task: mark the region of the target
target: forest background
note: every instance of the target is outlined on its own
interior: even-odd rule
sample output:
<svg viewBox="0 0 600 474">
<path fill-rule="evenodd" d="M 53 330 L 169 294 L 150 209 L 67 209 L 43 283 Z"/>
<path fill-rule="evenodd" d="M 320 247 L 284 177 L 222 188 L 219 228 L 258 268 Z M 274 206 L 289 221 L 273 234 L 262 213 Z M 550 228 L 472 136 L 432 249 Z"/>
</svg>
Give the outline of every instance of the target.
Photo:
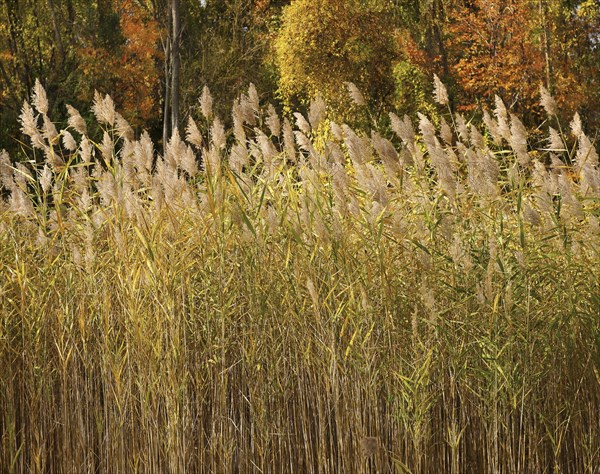
<svg viewBox="0 0 600 474">
<path fill-rule="evenodd" d="M 600 126 L 600 3 L 596 0 L 504 0 L 492 2 L 480 0 L 105 0 L 1 0 L 0 11 L 0 146 L 15 155 L 21 148 L 18 116 L 38 77 L 49 95 L 52 117 L 67 119 L 66 103 L 81 110 L 85 119 L 92 119 L 89 108 L 95 89 L 114 98 L 118 109 L 138 130 L 146 129 L 157 142 L 169 137 L 174 127 L 184 125 L 188 114 L 197 115 L 203 88 L 208 85 L 215 99 L 215 111 L 227 122 L 231 103 L 253 82 L 264 100 L 273 103 L 282 111 L 301 110 L 319 93 L 327 100 L 332 119 L 345 121 L 354 126 L 386 126 L 384 109 L 414 116 L 419 110 L 434 114 L 431 76 L 436 73 L 449 88 L 452 107 L 478 122 L 486 105 L 492 105 L 496 94 L 520 116 L 536 137 L 534 125 L 543 122 L 543 111 L 539 104 L 539 87 L 543 84 L 557 100 L 560 116 L 567 121 L 578 110 L 591 134 Z M 367 105 L 360 113 L 341 83 L 353 81 L 366 99 Z"/>
</svg>

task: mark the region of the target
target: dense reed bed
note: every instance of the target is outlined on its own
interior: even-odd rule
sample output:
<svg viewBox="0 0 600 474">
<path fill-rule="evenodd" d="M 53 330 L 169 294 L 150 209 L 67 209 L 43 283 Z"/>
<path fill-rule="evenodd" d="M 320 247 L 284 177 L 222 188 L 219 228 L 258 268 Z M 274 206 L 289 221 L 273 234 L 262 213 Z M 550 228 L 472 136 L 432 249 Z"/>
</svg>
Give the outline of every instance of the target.
<svg viewBox="0 0 600 474">
<path fill-rule="evenodd" d="M 260 104 L 253 86 L 233 107 L 233 128 L 227 132 L 212 112 L 208 91 L 201 98 L 202 117 L 190 120 L 184 137 L 176 133 L 160 156 L 146 134 L 137 138 L 107 97 L 96 96 L 94 131 L 72 107 L 68 126 L 59 131 L 51 121 L 43 89 L 39 85 L 21 117 L 23 131 L 31 140 L 30 161 L 14 164 L 5 153 L 0 159 L 0 472 L 110 472 L 485 473 L 594 473 L 600 465 L 600 176 L 597 153 L 576 116 L 568 132 L 554 123 L 552 98 L 542 92 L 549 118 L 548 140 L 533 148 L 519 119 L 509 113 L 499 99 L 483 130 L 448 112 L 433 120 L 421 116 L 418 125 L 390 114 L 392 132 L 365 134 L 327 120 L 325 104 L 315 100 L 306 117 L 296 113 L 294 126 Z M 441 110 L 447 103 L 442 84 L 435 84 Z M 93 141 L 98 126 L 102 140 Z"/>
</svg>

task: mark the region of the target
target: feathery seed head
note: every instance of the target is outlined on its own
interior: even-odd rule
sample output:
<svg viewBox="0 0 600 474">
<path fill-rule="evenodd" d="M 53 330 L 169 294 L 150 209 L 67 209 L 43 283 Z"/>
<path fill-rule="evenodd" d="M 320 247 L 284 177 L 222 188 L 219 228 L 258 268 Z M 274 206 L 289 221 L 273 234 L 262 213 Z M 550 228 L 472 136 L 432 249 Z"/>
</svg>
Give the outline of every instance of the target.
<svg viewBox="0 0 600 474">
<path fill-rule="evenodd" d="M 110 126 L 114 126 L 116 118 L 116 114 L 113 101 L 111 97 L 107 95 L 103 98 L 96 90 L 95 92 L 93 105 L 92 110 L 97 119 L 100 124 L 106 124 Z"/>
<path fill-rule="evenodd" d="M 263 132 L 257 129 L 256 132 L 256 140 L 261 152 L 262 158 L 269 177 L 272 177 L 275 171 L 276 164 L 275 160 L 278 153 L 270 138 Z"/>
<path fill-rule="evenodd" d="M 125 140 L 119 152 L 119 156 L 123 174 L 124 180 L 128 185 L 133 186 L 137 186 L 138 182 L 137 175 L 138 177 L 135 167 L 134 159 L 135 149 L 135 143 L 128 140 Z"/>
<path fill-rule="evenodd" d="M 390 142 L 375 131 L 373 131 L 371 137 L 373 147 L 382 160 L 387 173 L 391 178 L 401 171 L 398 154 L 392 143 Z"/>
<path fill-rule="evenodd" d="M 511 134 L 509 126 L 509 121 L 508 112 L 506 108 L 504 103 L 500 97 L 496 95 L 495 98 L 495 115 L 497 120 L 498 126 L 498 132 L 502 137 L 508 141 L 510 141 Z"/>
<path fill-rule="evenodd" d="M 448 145 L 452 145 L 453 139 L 453 133 L 451 128 L 445 119 L 442 116 L 441 120 L 440 131 L 440 135 L 443 141 Z"/>
<path fill-rule="evenodd" d="M 134 140 L 134 132 L 128 121 L 118 112 L 115 115 L 115 121 L 116 123 L 115 128 L 117 133 L 119 137 L 130 141 Z"/>
<path fill-rule="evenodd" d="M 256 88 L 254 84 L 250 83 L 248 90 L 248 97 L 249 103 L 254 114 L 259 114 L 260 112 L 260 102 L 258 93 Z"/>
<path fill-rule="evenodd" d="M 551 160 L 551 168 L 555 174 L 556 174 L 562 173 L 566 166 L 564 162 L 556 155 L 556 154 L 552 153 L 550 154 Z"/>
<path fill-rule="evenodd" d="M 295 162 L 296 160 L 295 135 L 294 134 L 293 129 L 287 117 L 284 121 L 283 131 L 284 145 L 286 155 L 288 160 Z"/>
<path fill-rule="evenodd" d="M 419 128 L 422 135 L 423 136 L 423 140 L 429 149 L 430 149 L 436 146 L 436 131 L 434 126 L 428 118 L 419 112 L 418 114 L 419 120 Z"/>
<path fill-rule="evenodd" d="M 31 106 L 26 102 L 24 101 L 19 119 L 21 126 L 21 131 L 30 138 L 33 147 L 39 149 L 44 150 L 46 146 L 42 135 L 37 127 L 37 119 L 34 115 L 34 112 Z"/>
<path fill-rule="evenodd" d="M 296 119 L 296 124 L 299 130 L 306 135 L 309 135 L 311 131 L 311 127 L 309 123 L 301 113 L 297 112 L 293 114 Z"/>
<path fill-rule="evenodd" d="M 73 152 L 77 150 L 77 144 L 74 138 L 71 133 L 66 130 L 64 130 L 60 133 L 62 133 L 62 139 L 63 145 L 68 151 Z"/>
<path fill-rule="evenodd" d="M 342 127 L 344 135 L 344 142 L 348 150 L 348 153 L 352 161 L 356 165 L 361 164 L 370 157 L 371 153 L 369 141 L 358 136 L 348 125 L 344 124 Z"/>
<path fill-rule="evenodd" d="M 436 172 L 438 179 L 438 184 L 443 193 L 452 198 L 456 195 L 456 182 L 450 162 L 449 157 L 441 147 L 438 146 L 430 150 L 430 161 Z"/>
<path fill-rule="evenodd" d="M 578 112 L 576 112 L 570 124 L 570 127 L 572 132 L 574 136 L 578 138 L 582 135 L 583 131 L 583 127 L 582 123 L 581 118 Z"/>
<path fill-rule="evenodd" d="M 589 225 L 588 223 L 589 232 L 592 236 L 596 237 L 600 237 L 600 219 L 596 217 L 593 214 L 589 216 Z"/>
<path fill-rule="evenodd" d="M 546 89 L 542 83 L 540 86 L 540 92 L 541 104 L 549 116 L 553 116 L 557 115 L 557 105 L 555 100 L 547 89 Z"/>
<path fill-rule="evenodd" d="M 523 206 L 523 219 L 527 222 L 533 226 L 539 226 L 543 223 L 540 215 L 538 211 L 534 208 L 529 197 L 525 199 Z"/>
<path fill-rule="evenodd" d="M 92 153 L 93 155 L 93 147 L 91 143 L 88 138 L 84 135 L 82 138 L 80 145 L 80 154 L 81 158 L 84 163 L 89 164 L 93 158 Z"/>
<path fill-rule="evenodd" d="M 239 108 L 238 112 L 240 115 L 242 124 L 247 124 L 253 126 L 257 125 L 257 117 L 258 113 L 254 111 L 254 107 L 248 97 L 243 94 L 239 101 Z"/>
<path fill-rule="evenodd" d="M 47 194 L 51 187 L 53 174 L 51 168 L 46 164 L 45 164 L 41 173 L 39 181 L 41 187 L 44 194 Z"/>
<path fill-rule="evenodd" d="M 83 194 L 84 192 L 88 190 L 88 178 L 87 169 L 82 167 L 75 168 L 71 168 L 69 172 L 73 183 L 75 192 L 79 194 Z"/>
<path fill-rule="evenodd" d="M 103 170 L 98 172 L 96 185 L 102 202 L 105 207 L 107 207 L 114 201 L 118 201 L 118 197 L 117 186 L 114 178 L 112 174 Z"/>
<path fill-rule="evenodd" d="M 67 104 L 66 106 L 69 117 L 68 120 L 68 125 L 80 134 L 85 135 L 87 132 L 87 126 L 84 119 L 80 114 L 79 111 L 70 105 Z"/>
<path fill-rule="evenodd" d="M 211 134 L 212 142 L 214 146 L 217 150 L 221 150 L 225 148 L 226 144 L 226 136 L 224 127 L 222 123 L 218 117 L 216 117 L 213 122 L 211 129 Z"/>
<path fill-rule="evenodd" d="M 32 139 L 36 134 L 40 134 L 37 128 L 37 121 L 32 108 L 28 102 L 24 101 L 19 119 L 21 124 L 21 131 Z"/>
<path fill-rule="evenodd" d="M 463 143 L 468 143 L 469 139 L 469 129 L 465 120 L 463 116 L 457 113 L 454 118 L 459 138 Z"/>
<path fill-rule="evenodd" d="M 180 165 L 181 169 L 187 173 L 191 177 L 195 177 L 198 172 L 198 166 L 195 155 L 193 151 L 189 146 L 185 146 L 180 160 Z"/>
<path fill-rule="evenodd" d="M 510 144 L 517 157 L 518 161 L 521 166 L 526 166 L 530 161 L 530 157 L 528 153 L 527 135 L 527 131 L 523 124 L 515 114 L 511 114 L 510 137 Z"/>
<path fill-rule="evenodd" d="M 600 163 L 599 162 L 599 157 L 595 147 L 585 133 L 581 133 L 579 137 L 578 150 L 575 158 L 575 162 L 577 166 L 577 172 L 579 172 L 586 167 L 598 167 Z"/>
<path fill-rule="evenodd" d="M 6 189 L 10 189 L 13 184 L 13 168 L 11 164 L 10 157 L 6 150 L 2 149 L 0 152 L 0 185 L 4 186 Z"/>
<path fill-rule="evenodd" d="M 185 143 L 181 140 L 179 132 L 177 127 L 175 127 L 171 137 L 165 148 L 164 159 L 168 166 L 174 169 L 180 168 L 182 158 L 185 153 L 186 149 Z"/>
<path fill-rule="evenodd" d="M 233 147 L 229 156 L 229 165 L 231 170 L 238 175 L 242 175 L 243 167 L 248 165 L 249 161 L 248 156 L 248 151 L 246 147 L 240 144 L 235 144 Z"/>
<path fill-rule="evenodd" d="M 548 143 L 550 150 L 555 151 L 566 151 L 563 141 L 559 133 L 553 128 L 549 126 L 549 132 Z"/>
<path fill-rule="evenodd" d="M 328 162 L 333 167 L 330 169 L 331 173 L 340 168 L 341 166 L 343 170 L 343 166 L 345 163 L 345 157 L 343 152 L 338 144 L 333 142 L 328 142 L 326 145 L 326 153 L 328 157 Z"/>
<path fill-rule="evenodd" d="M 221 155 L 218 149 L 213 144 L 210 148 L 207 154 L 205 155 L 206 159 L 205 164 L 206 162 L 206 168 L 209 173 L 214 176 L 220 172 L 221 166 Z"/>
<path fill-rule="evenodd" d="M 42 133 L 44 137 L 48 142 L 50 144 L 54 145 L 56 142 L 56 140 L 59 136 L 58 132 L 54 124 L 47 115 L 43 115 L 43 122 Z"/>
<path fill-rule="evenodd" d="M 455 234 L 452 243 L 449 248 L 449 253 L 453 260 L 455 264 L 463 268 L 466 272 L 470 272 L 473 267 L 473 262 L 471 256 L 464 243 L 462 238 L 457 234 Z"/>
<path fill-rule="evenodd" d="M 596 167 L 588 166 L 584 166 L 581 172 L 579 186 L 581 195 L 586 197 L 595 198 L 600 198 L 600 168 Z"/>
<path fill-rule="evenodd" d="M 294 132 L 295 139 L 297 144 L 300 149 L 309 153 L 312 153 L 314 150 L 314 148 L 311 141 L 310 140 L 304 133 L 300 131 L 295 131 L 297 132 Z"/>
<path fill-rule="evenodd" d="M 535 161 L 533 165 L 533 170 L 531 178 L 531 182 L 534 193 L 534 200 L 537 208 L 547 215 L 553 214 L 554 210 L 552 195 L 556 192 L 556 187 L 553 182 L 549 177 L 544 165 L 538 161 Z"/>
<path fill-rule="evenodd" d="M 330 127 L 332 135 L 334 139 L 340 142 L 343 141 L 343 131 L 341 127 L 336 123 L 332 121 L 331 123 L 330 121 Z"/>
<path fill-rule="evenodd" d="M 209 88 L 205 85 L 203 88 L 202 94 L 200 100 L 200 106 L 202 114 L 206 120 L 211 120 L 213 113 L 213 100 Z"/>
<path fill-rule="evenodd" d="M 30 171 L 24 164 L 19 162 L 13 170 L 14 174 L 14 180 L 18 187 L 26 191 L 29 182 L 34 181 L 33 177 Z"/>
<path fill-rule="evenodd" d="M 60 155 L 56 153 L 55 147 L 44 147 L 44 153 L 46 162 L 53 168 L 58 168 L 63 167 L 65 163 Z"/>
<path fill-rule="evenodd" d="M 275 137 L 279 137 L 281 132 L 281 122 L 279 117 L 273 105 L 269 103 L 267 110 L 267 114 L 266 123 L 271 133 Z"/>
<path fill-rule="evenodd" d="M 558 178 L 558 182 L 561 199 L 561 216 L 568 220 L 575 219 L 580 219 L 584 217 L 583 207 L 578 199 L 574 196 L 572 181 L 567 176 L 567 174 L 561 174 Z"/>
<path fill-rule="evenodd" d="M 484 149 L 485 147 L 485 142 L 484 138 L 479 131 L 476 126 L 471 126 L 470 129 L 470 140 L 473 147 L 480 149 Z"/>
<path fill-rule="evenodd" d="M 114 143 L 107 131 L 104 131 L 103 140 L 99 147 L 102 157 L 107 164 L 112 162 L 114 146 Z"/>
<path fill-rule="evenodd" d="M 186 140 L 195 146 L 199 149 L 201 148 L 203 143 L 203 139 L 201 134 L 196 123 L 191 116 L 188 119 L 188 123 L 186 129 Z"/>
<path fill-rule="evenodd" d="M 438 74 L 434 74 L 434 98 L 437 103 L 443 106 L 447 106 L 449 104 L 449 100 L 447 90 L 445 86 L 437 75 Z"/>
<path fill-rule="evenodd" d="M 34 215 L 35 211 L 32 203 L 28 195 L 20 187 L 16 187 L 11 190 L 11 195 L 9 199 L 9 207 L 11 211 L 16 215 L 27 217 Z"/>
<path fill-rule="evenodd" d="M 414 147 L 415 133 L 410 117 L 406 114 L 402 120 L 395 113 L 390 113 L 391 126 L 393 131 L 400 138 L 401 138 L 404 144 L 409 147 Z"/>
<path fill-rule="evenodd" d="M 141 153 L 137 162 L 140 164 L 139 169 L 141 170 L 142 166 L 148 173 L 152 171 L 152 168 L 154 160 L 154 145 L 148 133 L 144 131 L 140 139 L 139 143 L 140 151 Z"/>
<path fill-rule="evenodd" d="M 360 107 L 366 106 L 366 101 L 362 93 L 354 83 L 350 82 L 344 82 L 348 90 L 350 97 L 355 104 Z"/>
<path fill-rule="evenodd" d="M 488 111 L 484 108 L 483 116 L 483 120 L 495 143 L 499 145 L 502 142 L 503 136 L 500 131 L 498 124 L 490 115 Z"/>
<path fill-rule="evenodd" d="M 246 143 L 246 135 L 244 127 L 244 117 L 243 106 L 239 100 L 234 102 L 232 109 L 233 129 L 235 137 L 238 143 Z"/>
<path fill-rule="evenodd" d="M 326 115 L 326 104 L 322 96 L 318 94 L 315 99 L 311 102 L 308 117 L 310 124 L 313 129 L 317 129 L 319 125 L 324 119 Z"/>
<path fill-rule="evenodd" d="M 42 114 L 47 114 L 49 108 L 47 96 L 45 90 L 38 79 L 36 79 L 33 91 L 32 102 L 37 111 Z"/>
</svg>

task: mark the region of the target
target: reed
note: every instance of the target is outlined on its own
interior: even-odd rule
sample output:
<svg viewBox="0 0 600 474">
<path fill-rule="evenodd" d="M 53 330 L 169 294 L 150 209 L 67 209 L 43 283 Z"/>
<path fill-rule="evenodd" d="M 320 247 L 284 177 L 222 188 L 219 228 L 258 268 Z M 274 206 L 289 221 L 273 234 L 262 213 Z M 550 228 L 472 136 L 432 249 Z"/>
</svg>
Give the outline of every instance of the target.
<svg viewBox="0 0 600 474">
<path fill-rule="evenodd" d="M 47 116 L 45 93 L 37 86 L 32 104 L 23 106 L 22 127 L 31 142 L 30 160 L 14 164 L 5 152 L 0 159 L 0 472 L 308 472 L 323 473 L 412 472 L 595 473 L 600 465 L 600 224 L 600 175 L 597 152 L 576 118 L 569 129 L 548 130 L 550 141 L 535 148 L 518 118 L 509 114 L 500 99 L 482 129 L 447 111 L 442 120 L 420 116 L 419 124 L 391 115 L 393 134 L 380 130 L 368 135 L 328 120 L 324 102 L 315 103 L 308 118 L 297 116 L 297 127 L 279 118 L 271 106 L 262 107 L 254 88 L 235 102 L 232 131 L 212 114 L 212 98 L 204 91 L 201 116 L 190 120 L 185 133 L 176 133 L 160 155 L 146 133 L 137 138 L 108 98 L 97 95 L 93 109 L 98 124 L 87 124 L 72 107 L 68 126 L 60 131 Z M 436 98 L 445 106 L 448 96 L 436 78 Z M 552 114 L 551 97 L 542 96 Z"/>
</svg>

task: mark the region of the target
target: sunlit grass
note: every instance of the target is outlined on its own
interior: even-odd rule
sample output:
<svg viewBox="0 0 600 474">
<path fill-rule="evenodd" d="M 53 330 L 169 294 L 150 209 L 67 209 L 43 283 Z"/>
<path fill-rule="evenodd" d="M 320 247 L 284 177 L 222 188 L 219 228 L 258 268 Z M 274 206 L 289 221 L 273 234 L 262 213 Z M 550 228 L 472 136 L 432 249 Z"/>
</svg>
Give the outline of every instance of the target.
<svg viewBox="0 0 600 474">
<path fill-rule="evenodd" d="M 298 119 L 298 129 L 258 106 L 254 89 L 234 106 L 234 130 L 226 131 L 204 103 L 204 116 L 188 124 L 185 143 L 175 135 L 163 156 L 157 156 L 147 135 L 137 140 L 107 98 L 96 97 L 94 111 L 103 131 L 94 143 L 73 110 L 67 130 L 55 131 L 43 112 L 44 91 L 36 89 L 36 110 L 24 108 L 23 130 L 32 140 L 31 161 L 14 166 L 5 154 L 0 161 L 3 194 L 0 217 L 0 472 L 595 472 L 600 462 L 600 338 L 599 217 L 600 177 L 596 150 L 574 121 L 574 136 L 560 135 L 564 143 L 578 142 L 573 152 L 554 146 L 527 151 L 522 128 L 499 104 L 485 131 L 465 124 L 463 118 L 447 116 L 439 131 L 424 116 L 417 127 L 392 115 L 393 135 L 365 135 L 327 121 L 323 104 L 312 106 L 310 121 Z"/>
</svg>

